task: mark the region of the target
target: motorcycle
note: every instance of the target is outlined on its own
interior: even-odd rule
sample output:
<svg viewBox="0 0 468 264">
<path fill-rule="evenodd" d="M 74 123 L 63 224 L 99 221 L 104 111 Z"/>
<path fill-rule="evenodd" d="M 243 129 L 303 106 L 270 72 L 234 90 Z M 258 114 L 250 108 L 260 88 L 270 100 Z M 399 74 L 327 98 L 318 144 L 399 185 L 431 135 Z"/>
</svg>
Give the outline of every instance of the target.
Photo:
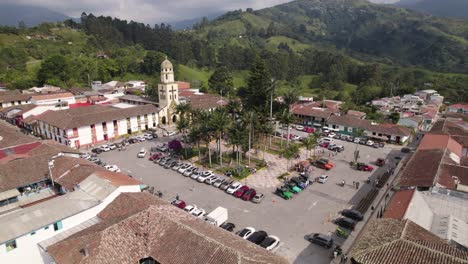
<svg viewBox="0 0 468 264">
<path fill-rule="evenodd" d="M 334 250 L 332 252 L 331 257 L 334 258 L 335 258 L 343 254 L 342 250 L 340 246 L 336 246 Z"/>
<path fill-rule="evenodd" d="M 337 227 L 336 231 L 336 235 L 344 238 L 348 238 L 349 234 L 349 233 L 342 229 L 343 228 Z"/>
</svg>

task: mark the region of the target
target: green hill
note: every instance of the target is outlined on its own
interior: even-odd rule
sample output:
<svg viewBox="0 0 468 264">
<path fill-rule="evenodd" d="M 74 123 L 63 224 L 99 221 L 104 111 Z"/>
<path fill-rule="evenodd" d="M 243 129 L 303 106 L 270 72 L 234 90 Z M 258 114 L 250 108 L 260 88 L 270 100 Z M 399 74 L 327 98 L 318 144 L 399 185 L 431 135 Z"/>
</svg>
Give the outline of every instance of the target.
<svg viewBox="0 0 468 264">
<path fill-rule="evenodd" d="M 396 5 L 414 10 L 425 12 L 433 15 L 449 17 L 456 17 L 461 18 L 468 19 L 468 1 L 464 0 L 446 0 L 442 1 L 438 0 L 402 0 L 398 2 L 397 1 Z"/>
<path fill-rule="evenodd" d="M 361 60 L 389 64 L 412 65 L 443 72 L 468 72 L 468 21 L 434 17 L 397 7 L 373 4 L 363 0 L 299 0 L 262 10 L 245 12 L 236 11 L 230 12 L 200 29 L 196 32 L 201 38 L 208 37 L 210 41 L 218 45 L 231 44 L 237 44 L 240 38 L 249 40 L 248 44 L 243 41 L 239 46 L 243 47 L 250 46 L 261 48 L 273 49 L 284 43 L 297 52 L 310 47 L 318 47 L 342 50 L 347 54 Z"/>
</svg>

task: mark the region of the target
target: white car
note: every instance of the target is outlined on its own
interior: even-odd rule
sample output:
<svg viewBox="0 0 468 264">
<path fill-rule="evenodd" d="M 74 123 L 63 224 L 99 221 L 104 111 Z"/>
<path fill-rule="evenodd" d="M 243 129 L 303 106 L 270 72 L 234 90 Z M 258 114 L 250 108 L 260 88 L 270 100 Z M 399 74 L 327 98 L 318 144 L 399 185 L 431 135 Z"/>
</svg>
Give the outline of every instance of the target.
<svg viewBox="0 0 468 264">
<path fill-rule="evenodd" d="M 177 164 L 171 168 L 172 170 L 177 171 L 178 171 L 178 169 L 184 165 L 183 163 L 179 163 Z"/>
<path fill-rule="evenodd" d="M 354 143 L 358 143 L 362 140 L 361 139 L 357 137 L 353 139 L 355 140 L 353 141 Z"/>
<path fill-rule="evenodd" d="M 304 127 L 304 126 L 301 125 L 297 125 L 295 126 L 296 130 L 301 131 L 303 131 Z"/>
<path fill-rule="evenodd" d="M 106 144 L 101 146 L 100 147 L 100 148 L 102 151 L 107 152 L 111 150 L 109 146 Z"/>
<path fill-rule="evenodd" d="M 328 180 L 329 176 L 327 175 L 321 175 L 320 177 L 319 175 L 318 182 L 323 184 Z"/>
<path fill-rule="evenodd" d="M 115 165 L 105 165 L 104 168 L 110 171 L 115 172 L 121 172 L 121 170 Z"/>
<path fill-rule="evenodd" d="M 374 144 L 375 143 L 371 140 L 368 140 L 366 143 L 367 146 L 373 146 Z"/>
<path fill-rule="evenodd" d="M 200 208 L 198 208 L 194 209 L 192 212 L 191 210 L 191 214 L 199 218 L 202 218 L 205 214 L 206 216 L 206 212 L 205 210 Z"/>
<path fill-rule="evenodd" d="M 241 238 L 246 239 L 250 236 L 255 232 L 255 229 L 252 227 L 247 227 L 238 232 L 238 234 Z"/>
<path fill-rule="evenodd" d="M 197 181 L 202 182 L 203 182 L 213 175 L 214 175 L 213 172 L 209 171 L 206 171 L 201 174 L 203 175 L 200 175 L 197 179 Z"/>
<path fill-rule="evenodd" d="M 326 138 L 322 138 L 317 142 L 322 143 L 327 143 L 332 144 L 336 142 L 331 138 L 325 137 Z"/>
<path fill-rule="evenodd" d="M 189 176 L 191 177 L 191 178 L 195 180 L 202 175 L 202 173 L 198 171 L 196 172 L 195 172 Z"/>
<path fill-rule="evenodd" d="M 88 160 L 92 157 L 87 153 L 84 153 L 79 156 L 83 159 L 84 159 Z"/>
<path fill-rule="evenodd" d="M 240 188 L 242 187 L 242 184 L 239 182 L 233 182 L 228 188 L 226 191 L 228 194 L 232 194 Z"/>
<path fill-rule="evenodd" d="M 212 185 L 219 177 L 213 174 L 214 175 L 209 176 L 204 182 L 207 184 Z"/>
<path fill-rule="evenodd" d="M 195 167 L 193 167 L 188 169 L 182 174 L 187 177 L 193 174 L 193 173 L 198 171 L 199 170 Z"/>
<path fill-rule="evenodd" d="M 179 168 L 178 171 L 178 172 L 183 174 L 189 169 L 193 167 L 193 165 L 189 164 L 185 164 Z"/>
<path fill-rule="evenodd" d="M 293 135 L 292 138 L 292 140 L 296 141 L 301 139 L 301 137 L 297 135 Z"/>
<path fill-rule="evenodd" d="M 270 251 L 279 245 L 280 241 L 280 240 L 278 237 L 274 236 L 269 236 L 267 237 L 258 245 L 264 248 L 269 251 Z"/>
<path fill-rule="evenodd" d="M 336 136 L 336 134 L 332 132 L 333 133 L 329 133 L 328 136 L 330 138 L 335 138 Z"/>
<path fill-rule="evenodd" d="M 143 136 L 146 140 L 150 140 L 153 139 L 153 135 L 148 133 L 144 134 Z"/>
<path fill-rule="evenodd" d="M 189 213 L 193 213 L 192 212 L 198 209 L 196 205 L 192 204 L 193 205 L 189 205 L 184 208 L 184 212 L 185 211 Z"/>
<path fill-rule="evenodd" d="M 112 150 L 114 150 L 118 147 L 114 144 L 109 144 L 109 148 Z"/>
<path fill-rule="evenodd" d="M 141 149 L 137 155 L 138 158 L 144 158 L 145 157 L 147 152 L 146 149 Z"/>
<path fill-rule="evenodd" d="M 164 133 L 164 136 L 168 137 L 176 135 L 178 133 L 175 131 L 168 131 Z"/>
</svg>

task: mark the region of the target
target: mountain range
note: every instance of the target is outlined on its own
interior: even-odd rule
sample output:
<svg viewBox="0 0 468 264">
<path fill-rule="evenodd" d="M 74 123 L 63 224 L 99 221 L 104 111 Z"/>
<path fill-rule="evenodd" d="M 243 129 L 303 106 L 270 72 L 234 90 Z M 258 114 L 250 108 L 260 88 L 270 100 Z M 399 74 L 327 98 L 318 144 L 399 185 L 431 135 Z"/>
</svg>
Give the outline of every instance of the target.
<svg viewBox="0 0 468 264">
<path fill-rule="evenodd" d="M 468 0 L 402 0 L 398 2 L 397 1 L 396 5 L 414 10 L 419 11 L 438 16 L 453 17 L 468 19 Z"/>
<path fill-rule="evenodd" d="M 49 9 L 41 7 L 28 5 L 6 4 L 0 4 L 0 25 L 14 26 L 18 26 L 19 22 L 23 21 L 27 27 L 32 27 L 44 22 L 56 22 L 63 21 L 70 18 L 70 17 L 61 13 L 53 11 Z"/>
</svg>

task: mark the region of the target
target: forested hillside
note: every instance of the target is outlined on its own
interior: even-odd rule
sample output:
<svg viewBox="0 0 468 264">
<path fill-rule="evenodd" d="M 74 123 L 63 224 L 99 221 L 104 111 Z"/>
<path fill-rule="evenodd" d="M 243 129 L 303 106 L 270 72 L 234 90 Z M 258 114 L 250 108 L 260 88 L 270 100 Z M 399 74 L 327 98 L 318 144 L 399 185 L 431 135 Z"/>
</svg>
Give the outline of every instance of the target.
<svg viewBox="0 0 468 264">
<path fill-rule="evenodd" d="M 466 85 L 468 79 L 467 24 L 456 20 L 434 19 L 406 10 L 370 4 L 359 0 L 344 1 L 338 0 L 302 0 L 258 11 L 251 10 L 230 12 L 213 21 L 203 20 L 190 31 L 175 31 L 165 24 L 151 26 L 140 23 L 82 13 L 80 24 L 70 20 L 56 24 L 44 24 L 30 29 L 0 28 L 0 82 L 8 83 L 10 87 L 25 88 L 46 83 L 64 87 L 87 86 L 90 80 L 108 81 L 113 80 L 145 79 L 154 84 L 157 80 L 160 62 L 166 54 L 175 63 L 179 80 L 191 81 L 194 86 L 217 92 L 217 87 L 210 87 L 210 76 L 224 65 L 221 75 L 232 75 L 234 89 L 246 85 L 245 79 L 253 61 L 258 57 L 265 61 L 271 76 L 277 80 L 276 92 L 280 94 L 293 90 L 301 94 L 342 100 L 355 104 L 362 104 L 376 97 L 406 93 L 429 87 L 437 89 L 451 101 L 468 100 Z"/>
</svg>

